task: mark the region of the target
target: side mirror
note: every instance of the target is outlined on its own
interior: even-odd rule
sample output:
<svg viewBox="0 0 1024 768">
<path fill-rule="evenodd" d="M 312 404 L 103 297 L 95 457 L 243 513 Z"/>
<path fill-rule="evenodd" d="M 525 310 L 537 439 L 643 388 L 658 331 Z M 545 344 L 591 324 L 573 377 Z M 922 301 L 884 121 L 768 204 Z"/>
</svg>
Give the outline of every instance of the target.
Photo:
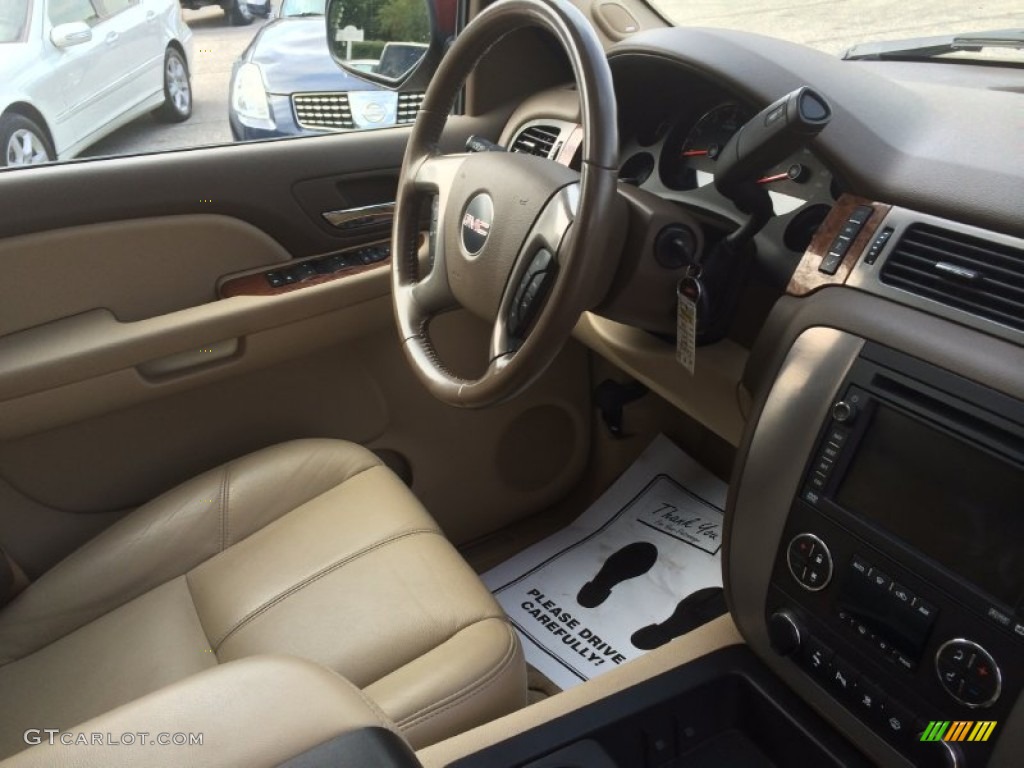
<svg viewBox="0 0 1024 768">
<path fill-rule="evenodd" d="M 428 54 L 433 50 L 439 51 L 453 32 L 455 0 L 367 0 L 357 3 L 347 0 L 328 0 L 326 8 L 327 44 L 336 63 L 349 73 L 364 80 L 395 88 L 410 77 L 424 60 L 437 58 Z"/>
<path fill-rule="evenodd" d="M 53 45 L 61 49 L 72 47 L 92 40 L 92 29 L 84 22 L 73 22 L 58 25 L 52 28 L 50 35 L 50 39 Z"/>
</svg>

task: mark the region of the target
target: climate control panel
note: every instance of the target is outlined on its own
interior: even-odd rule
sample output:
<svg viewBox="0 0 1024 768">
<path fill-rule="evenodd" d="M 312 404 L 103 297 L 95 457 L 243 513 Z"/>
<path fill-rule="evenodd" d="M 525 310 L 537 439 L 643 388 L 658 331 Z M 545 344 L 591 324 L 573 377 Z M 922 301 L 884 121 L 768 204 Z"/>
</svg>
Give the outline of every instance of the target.
<svg viewBox="0 0 1024 768">
<path fill-rule="evenodd" d="M 923 564 L 906 555 L 897 560 L 887 550 L 801 501 L 796 501 L 779 547 L 766 606 L 766 621 L 773 650 L 795 663 L 811 680 L 917 765 L 939 765 L 984 766 L 999 734 L 996 727 L 988 742 L 937 749 L 921 739 L 935 721 L 963 722 L 978 719 L 997 722 L 1008 717 L 1024 679 L 1024 641 L 993 620 L 986 622 L 981 607 L 973 608 L 943 588 L 940 580 Z"/>
<path fill-rule="evenodd" d="M 809 591 L 819 591 L 825 588 L 831 580 L 833 569 L 833 561 L 829 549 L 821 539 L 810 533 L 800 533 L 792 539 L 787 551 L 787 562 L 791 574 L 798 584 Z"/>
<path fill-rule="evenodd" d="M 958 638 L 947 641 L 939 648 L 935 657 L 935 667 L 940 683 L 947 693 L 959 702 L 971 708 L 982 708 L 989 707 L 997 701 L 1001 693 L 1002 681 L 1002 672 L 990 653 L 980 645 L 970 640 Z"/>
</svg>

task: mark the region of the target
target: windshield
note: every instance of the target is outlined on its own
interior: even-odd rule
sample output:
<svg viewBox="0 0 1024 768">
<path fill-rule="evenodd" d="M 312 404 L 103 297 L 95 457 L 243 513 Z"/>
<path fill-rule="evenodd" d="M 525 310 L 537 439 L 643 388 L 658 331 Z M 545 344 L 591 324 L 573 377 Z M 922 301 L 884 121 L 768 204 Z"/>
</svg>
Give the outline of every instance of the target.
<svg viewBox="0 0 1024 768">
<path fill-rule="evenodd" d="M 281 7 L 280 17 L 284 18 L 300 16 L 324 16 L 325 12 L 326 0 L 283 0 Z"/>
<path fill-rule="evenodd" d="M 0 43 L 10 43 L 22 40 L 27 29 L 29 4 L 31 0 L 1 0 L 0 5 Z"/>
<path fill-rule="evenodd" d="M 718 27 L 748 31 L 803 44 L 832 54 L 841 55 L 852 46 L 864 42 L 945 35 L 1024 26 L 1024 15 L 1020 0 L 983 0 L 967 3 L 956 0 L 859 0 L 855 1 L 788 0 L 784 3 L 777 0 L 650 0 L 651 5 L 675 25 Z M 1018 61 L 1019 57 L 1006 55 Z"/>
</svg>

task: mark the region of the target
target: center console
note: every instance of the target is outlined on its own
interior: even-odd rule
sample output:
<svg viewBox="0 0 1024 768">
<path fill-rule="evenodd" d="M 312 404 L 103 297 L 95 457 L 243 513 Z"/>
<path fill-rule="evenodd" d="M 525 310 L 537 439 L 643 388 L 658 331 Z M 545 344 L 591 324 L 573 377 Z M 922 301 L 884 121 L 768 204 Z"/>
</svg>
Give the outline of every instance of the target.
<svg viewBox="0 0 1024 768">
<path fill-rule="evenodd" d="M 751 354 L 755 400 L 732 480 L 726 514 L 723 571 L 733 637 L 701 628 L 617 671 L 631 681 L 616 680 L 607 690 L 600 678 L 587 684 L 608 697 L 570 691 L 520 713 L 487 734 L 485 750 L 447 749 L 436 754 L 465 757 L 424 764 L 528 766 L 534 768 L 733 765 L 737 766 L 876 765 L 891 768 L 1006 768 L 1019 766 L 1024 749 L 1024 385 L 1024 350 L 1003 341 L 848 292 L 807 299 L 775 317 L 780 343 Z M 691 652 L 713 636 L 724 644 L 703 654 Z M 661 653 L 654 668 L 643 666 Z"/>
<path fill-rule="evenodd" d="M 850 369 L 818 434 L 777 550 L 764 611 L 770 639 L 774 651 L 793 659 L 812 680 L 914 763 L 927 759 L 953 765 L 986 765 L 1024 681 L 1024 404 L 882 347 L 867 344 Z M 946 751 L 936 756 L 935 743 Z"/>
</svg>

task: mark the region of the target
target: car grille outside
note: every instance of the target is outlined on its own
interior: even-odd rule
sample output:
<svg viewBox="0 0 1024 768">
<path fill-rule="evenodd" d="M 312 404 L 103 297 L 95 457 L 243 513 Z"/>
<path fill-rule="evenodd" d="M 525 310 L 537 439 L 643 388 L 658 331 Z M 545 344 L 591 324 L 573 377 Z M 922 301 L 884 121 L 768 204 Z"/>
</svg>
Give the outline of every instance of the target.
<svg viewBox="0 0 1024 768">
<path fill-rule="evenodd" d="M 407 124 L 415 122 L 416 117 L 421 106 L 425 95 L 423 92 L 405 92 L 398 94 L 396 121 L 399 124 Z"/>
<path fill-rule="evenodd" d="M 300 127 L 309 129 L 328 130 L 351 129 L 355 127 L 352 116 L 347 92 L 336 93 L 300 93 L 292 95 L 292 102 L 296 120 Z"/>
<path fill-rule="evenodd" d="M 300 127 L 308 129 L 325 130 L 355 129 L 347 91 L 335 93 L 300 93 L 292 95 L 292 102 L 296 120 Z M 424 99 L 424 92 L 402 92 L 397 95 L 397 103 L 395 117 L 396 124 L 410 124 L 414 122 Z"/>
</svg>

